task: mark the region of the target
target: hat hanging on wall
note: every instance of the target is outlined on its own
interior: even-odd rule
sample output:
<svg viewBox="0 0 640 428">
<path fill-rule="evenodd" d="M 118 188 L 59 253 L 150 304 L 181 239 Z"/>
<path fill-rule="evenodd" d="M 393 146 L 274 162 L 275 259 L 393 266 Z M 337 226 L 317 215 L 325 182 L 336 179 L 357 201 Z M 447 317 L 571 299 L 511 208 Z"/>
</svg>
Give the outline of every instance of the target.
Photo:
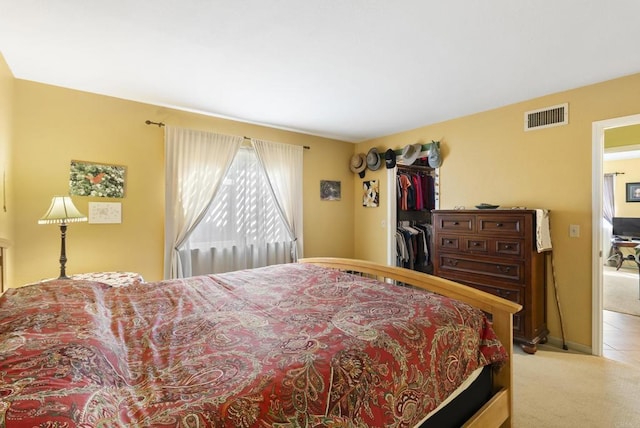
<svg viewBox="0 0 640 428">
<path fill-rule="evenodd" d="M 350 170 L 355 173 L 359 174 L 360 178 L 364 178 L 367 166 L 366 159 L 364 153 L 360 153 L 352 156 L 350 163 Z"/>
<path fill-rule="evenodd" d="M 394 150 L 392 149 L 388 149 L 385 153 L 385 159 L 386 167 L 387 169 L 391 169 L 395 167 L 396 165 L 396 155 Z"/>
<path fill-rule="evenodd" d="M 377 148 L 373 147 L 369 151 L 366 158 L 367 166 L 370 170 L 374 171 L 379 169 L 381 165 L 381 159 L 379 154 Z"/>
<path fill-rule="evenodd" d="M 441 166 L 442 162 L 440 151 L 440 142 L 432 140 L 432 142 L 429 150 L 428 159 L 428 164 L 433 168 L 437 168 Z"/>
<path fill-rule="evenodd" d="M 402 163 L 405 165 L 412 165 L 419 157 L 422 150 L 422 144 L 418 143 L 415 144 L 411 144 L 404 147 L 401 156 Z"/>
</svg>

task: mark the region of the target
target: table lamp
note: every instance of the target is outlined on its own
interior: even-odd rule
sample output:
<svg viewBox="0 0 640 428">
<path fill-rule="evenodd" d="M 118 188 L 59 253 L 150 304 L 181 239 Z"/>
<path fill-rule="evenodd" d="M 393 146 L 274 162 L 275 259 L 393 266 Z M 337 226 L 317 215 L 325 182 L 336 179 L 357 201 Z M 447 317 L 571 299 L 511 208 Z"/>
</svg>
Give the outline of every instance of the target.
<svg viewBox="0 0 640 428">
<path fill-rule="evenodd" d="M 52 200 L 49 208 L 42 218 L 38 220 L 38 224 L 60 224 L 61 238 L 60 271 L 60 275 L 58 279 L 67 279 L 65 271 L 65 267 L 67 259 L 66 254 L 65 242 L 67 223 L 87 221 L 87 217 L 78 211 L 69 196 L 54 196 Z"/>
</svg>

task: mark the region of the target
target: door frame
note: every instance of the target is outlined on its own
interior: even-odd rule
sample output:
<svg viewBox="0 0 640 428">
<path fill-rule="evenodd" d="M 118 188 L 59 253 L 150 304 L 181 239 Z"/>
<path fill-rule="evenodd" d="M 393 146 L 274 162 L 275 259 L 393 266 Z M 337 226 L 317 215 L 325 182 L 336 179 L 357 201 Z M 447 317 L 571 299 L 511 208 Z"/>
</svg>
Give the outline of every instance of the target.
<svg viewBox="0 0 640 428">
<path fill-rule="evenodd" d="M 397 166 L 392 168 L 388 168 L 386 177 L 387 185 L 386 193 L 387 195 L 386 232 L 386 236 L 387 247 L 386 258 L 388 266 L 396 266 L 396 247 L 397 213 L 397 201 L 398 197 L 396 184 Z M 434 175 L 435 209 L 440 209 L 440 168 L 434 168 Z M 420 153 L 420 157 L 424 157 L 428 156 L 428 151 L 423 151 Z M 382 226 L 384 227 L 384 222 Z"/>
<path fill-rule="evenodd" d="M 592 192 L 594 196 L 592 200 L 592 348 L 592 355 L 602 356 L 603 352 L 603 262 L 602 233 L 603 211 L 603 172 L 604 134 L 606 129 L 621 127 L 640 124 L 640 114 L 633 115 L 598 121 L 592 123 Z"/>
</svg>

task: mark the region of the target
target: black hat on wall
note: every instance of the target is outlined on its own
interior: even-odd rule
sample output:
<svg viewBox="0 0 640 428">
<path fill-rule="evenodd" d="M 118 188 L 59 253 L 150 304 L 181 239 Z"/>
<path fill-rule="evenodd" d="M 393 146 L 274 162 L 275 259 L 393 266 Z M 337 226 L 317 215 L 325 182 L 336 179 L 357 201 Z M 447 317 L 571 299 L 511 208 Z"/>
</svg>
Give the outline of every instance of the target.
<svg viewBox="0 0 640 428">
<path fill-rule="evenodd" d="M 396 155 L 394 150 L 392 149 L 388 149 L 385 153 L 385 159 L 386 167 L 387 169 L 391 169 L 395 167 L 396 165 Z"/>
</svg>

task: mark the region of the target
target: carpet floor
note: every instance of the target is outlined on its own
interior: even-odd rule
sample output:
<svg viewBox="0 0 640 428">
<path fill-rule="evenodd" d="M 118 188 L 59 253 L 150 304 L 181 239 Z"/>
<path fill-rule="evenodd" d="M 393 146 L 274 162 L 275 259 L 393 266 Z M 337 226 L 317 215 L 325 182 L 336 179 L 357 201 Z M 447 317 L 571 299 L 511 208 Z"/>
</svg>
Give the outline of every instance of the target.
<svg viewBox="0 0 640 428">
<path fill-rule="evenodd" d="M 603 303 L 604 309 L 617 312 L 640 316 L 639 274 L 637 269 L 627 269 L 623 268 L 617 271 L 613 268 L 605 267 L 603 273 Z"/>
<path fill-rule="evenodd" d="M 517 346 L 514 352 L 514 411 L 513 426 L 517 428 L 542 427 L 549 428 L 594 427 L 628 428 L 640 426 L 640 407 L 637 402 L 640 395 L 640 369 L 635 366 L 599 357 L 566 351 L 543 344 L 534 355 L 525 354 Z"/>
</svg>

